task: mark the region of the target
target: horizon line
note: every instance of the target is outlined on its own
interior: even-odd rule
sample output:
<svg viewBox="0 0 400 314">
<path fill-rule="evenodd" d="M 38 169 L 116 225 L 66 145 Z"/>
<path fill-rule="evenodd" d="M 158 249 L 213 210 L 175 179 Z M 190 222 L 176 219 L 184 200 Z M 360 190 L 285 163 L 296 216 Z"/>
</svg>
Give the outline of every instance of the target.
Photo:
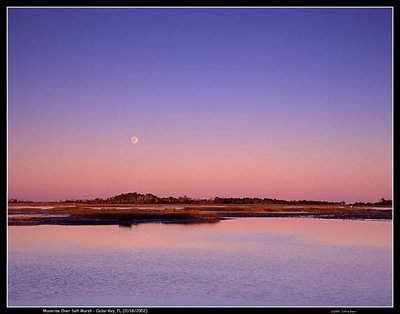
<svg viewBox="0 0 400 314">
<path fill-rule="evenodd" d="M 309 202 L 342 203 L 346 204 L 365 203 L 378 203 L 384 201 L 393 201 L 392 198 L 388 199 L 381 197 L 376 202 L 362 200 L 358 200 L 353 202 L 347 202 L 343 200 L 333 200 L 309 199 L 282 199 L 271 197 L 261 197 L 241 196 L 243 197 L 235 196 L 223 196 L 201 197 L 191 197 L 185 194 L 177 196 L 159 196 L 150 192 L 143 193 L 134 191 L 136 192 L 125 192 L 106 197 L 82 198 L 77 198 L 53 200 L 44 201 L 38 200 L 21 199 L 12 197 L 7 199 L 7 203 L 12 202 L 23 202 L 44 203 L 73 202 L 80 202 L 93 201 L 97 199 L 105 201 L 120 196 L 130 194 L 136 194 L 145 196 L 150 195 L 154 196 L 159 199 L 172 198 L 178 199 L 182 198 L 186 198 L 191 201 L 211 201 L 217 198 L 222 199 L 234 199 L 241 200 L 245 199 L 262 200 L 282 201 L 287 202 Z"/>
</svg>

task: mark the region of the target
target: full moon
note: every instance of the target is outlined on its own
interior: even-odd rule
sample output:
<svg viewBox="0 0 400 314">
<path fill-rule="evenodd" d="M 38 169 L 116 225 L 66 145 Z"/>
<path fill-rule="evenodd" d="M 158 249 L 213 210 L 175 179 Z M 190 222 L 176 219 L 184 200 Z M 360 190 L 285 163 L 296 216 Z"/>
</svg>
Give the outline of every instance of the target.
<svg viewBox="0 0 400 314">
<path fill-rule="evenodd" d="M 134 136 L 132 136 L 130 140 L 132 144 L 137 144 L 139 140 L 138 137 Z"/>
</svg>

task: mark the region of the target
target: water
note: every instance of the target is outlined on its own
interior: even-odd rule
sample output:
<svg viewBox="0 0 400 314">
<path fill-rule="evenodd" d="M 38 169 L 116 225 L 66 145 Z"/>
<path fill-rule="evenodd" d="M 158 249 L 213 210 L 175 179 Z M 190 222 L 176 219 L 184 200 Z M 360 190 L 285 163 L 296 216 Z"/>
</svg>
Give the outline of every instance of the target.
<svg viewBox="0 0 400 314">
<path fill-rule="evenodd" d="M 15 209 L 22 209 L 29 208 L 45 210 L 52 209 L 55 207 L 53 206 L 37 206 L 31 205 L 33 206 L 9 206 L 10 208 Z M 56 206 L 59 207 L 65 207 L 63 206 Z"/>
<path fill-rule="evenodd" d="M 86 208 L 93 209 L 111 209 L 109 208 L 116 209 L 121 209 L 119 210 L 128 209 L 143 209 L 143 210 L 147 209 L 156 210 L 175 209 L 184 209 L 184 207 L 183 206 L 169 205 L 165 205 L 161 206 L 133 206 L 129 207 L 111 206 L 96 207 L 91 206 Z"/>
<path fill-rule="evenodd" d="M 184 208 L 183 206 L 169 205 L 164 205 L 160 206 L 145 206 L 133 207 L 137 209 L 142 209 L 161 210 L 172 209 L 183 210 Z"/>
<path fill-rule="evenodd" d="M 8 301 L 10 306 L 153 306 L 193 305 L 268 306 L 392 306 L 392 242 L 390 221 L 361 221 L 323 220 L 300 218 L 241 218 L 222 221 L 215 224 L 182 225 L 176 224 L 142 224 L 126 228 L 115 226 L 17 226 L 8 228 L 9 243 L 8 266 Z"/>
<path fill-rule="evenodd" d="M 392 208 L 390 207 L 381 207 L 371 206 L 368 206 L 364 207 L 357 207 L 355 208 L 363 209 L 368 208 L 366 209 L 381 210 L 392 210 Z"/>
<path fill-rule="evenodd" d="M 86 208 L 99 210 L 102 209 L 119 209 L 121 210 L 134 208 L 131 206 L 132 207 L 127 207 L 111 206 L 105 206 L 101 207 L 93 206 L 95 207 L 91 206 L 89 206 Z"/>
</svg>

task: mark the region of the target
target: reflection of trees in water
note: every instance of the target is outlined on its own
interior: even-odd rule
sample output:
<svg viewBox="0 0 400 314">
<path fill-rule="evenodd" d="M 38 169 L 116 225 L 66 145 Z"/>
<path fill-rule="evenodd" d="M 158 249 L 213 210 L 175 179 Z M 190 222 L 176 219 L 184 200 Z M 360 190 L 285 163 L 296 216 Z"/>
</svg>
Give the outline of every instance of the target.
<svg viewBox="0 0 400 314">
<path fill-rule="evenodd" d="M 210 224 L 216 224 L 220 222 L 220 220 L 193 220 L 189 221 L 161 221 L 158 223 L 167 224 L 172 224 L 176 225 L 177 224 L 187 226 Z M 132 227 L 137 225 L 139 224 L 141 224 L 137 222 L 133 223 L 119 223 L 118 226 L 120 228 L 132 229 Z M 143 222 L 140 223 L 149 223 L 150 222 L 143 221 Z"/>
</svg>

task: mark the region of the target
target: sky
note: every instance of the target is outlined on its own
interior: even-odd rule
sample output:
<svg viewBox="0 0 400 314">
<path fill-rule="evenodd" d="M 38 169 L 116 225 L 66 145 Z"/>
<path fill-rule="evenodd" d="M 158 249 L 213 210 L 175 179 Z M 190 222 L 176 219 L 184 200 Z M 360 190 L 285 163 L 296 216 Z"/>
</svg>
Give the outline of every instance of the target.
<svg viewBox="0 0 400 314">
<path fill-rule="evenodd" d="M 369 201 L 392 198 L 392 12 L 389 8 L 98 8 L 8 8 L 8 197 L 35 201 L 104 198 L 127 192 L 152 193 L 159 196 L 188 196 L 193 198 L 230 197 L 264 197 L 290 200 Z M 132 135 L 140 138 L 137 144 L 130 143 Z"/>
</svg>

